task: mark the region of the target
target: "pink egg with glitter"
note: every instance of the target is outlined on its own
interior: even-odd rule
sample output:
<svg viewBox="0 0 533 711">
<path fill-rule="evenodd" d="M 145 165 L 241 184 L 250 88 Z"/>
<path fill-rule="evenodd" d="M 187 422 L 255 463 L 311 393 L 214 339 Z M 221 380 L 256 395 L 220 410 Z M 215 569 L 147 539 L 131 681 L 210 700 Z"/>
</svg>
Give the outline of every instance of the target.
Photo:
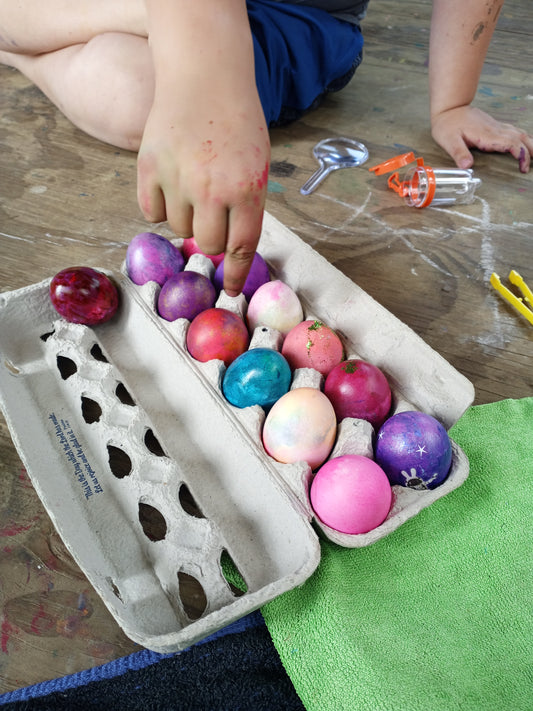
<svg viewBox="0 0 533 711">
<path fill-rule="evenodd" d="M 336 420 L 333 408 L 327 397 L 319 389 L 303 387 L 290 391 L 277 400 L 269 412 L 264 423 L 262 439 L 266 452 L 276 460 L 285 463 L 293 463 L 299 461 L 306 461 L 313 470 L 324 462 L 330 453 L 334 443 L 336 434 Z"/>
<path fill-rule="evenodd" d="M 358 455 L 344 455 L 329 460 L 319 469 L 311 485 L 310 492 L 311 505 L 319 520 L 330 528 L 345 534 L 361 534 L 366 533 L 380 525 L 386 518 L 392 505 L 392 489 L 386 474 L 381 467 L 369 458 Z"/>
<path fill-rule="evenodd" d="M 216 268 L 223 261 L 224 255 L 224 251 L 216 255 L 209 255 L 205 254 L 198 245 L 194 237 L 184 239 L 181 249 L 186 261 L 194 254 L 200 254 L 205 256 L 209 258 Z"/>
<path fill-rule="evenodd" d="M 257 289 L 251 298 L 248 306 L 247 315 L 248 324 L 251 332 L 258 326 L 264 326 L 280 331 L 284 336 L 295 326 L 303 320 L 303 308 L 297 295 L 290 287 L 280 280 L 273 280 L 264 284 Z"/>
<path fill-rule="evenodd" d="M 313 368 L 325 376 L 338 364 L 343 360 L 344 349 L 339 336 L 331 329 L 320 321 L 314 320 L 307 320 L 301 322 L 291 329 L 285 338 L 282 347 L 282 354 L 287 360 L 292 369 L 303 368 Z"/>
</svg>

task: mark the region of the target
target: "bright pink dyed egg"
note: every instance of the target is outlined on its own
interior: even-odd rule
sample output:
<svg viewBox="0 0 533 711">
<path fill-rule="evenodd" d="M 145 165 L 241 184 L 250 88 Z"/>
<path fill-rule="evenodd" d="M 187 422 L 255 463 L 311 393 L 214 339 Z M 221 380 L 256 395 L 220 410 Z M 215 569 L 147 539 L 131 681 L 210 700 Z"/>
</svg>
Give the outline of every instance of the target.
<svg viewBox="0 0 533 711">
<path fill-rule="evenodd" d="M 320 321 L 306 320 L 293 327 L 285 338 L 282 348 L 282 354 L 287 360 L 292 369 L 303 368 L 313 368 L 325 376 L 338 364 L 342 361 L 344 352 L 342 343 L 336 333 Z"/>
<path fill-rule="evenodd" d="M 249 333 L 242 319 L 234 313 L 226 309 L 214 307 L 202 312 L 195 317 L 188 328 L 186 340 L 188 350 L 191 356 L 197 360 L 203 362 L 215 359 L 222 360 L 226 366 L 233 362 L 236 358 L 247 350 L 249 343 Z"/>
<path fill-rule="evenodd" d="M 358 359 L 351 359 L 342 362 L 333 368 L 327 376 L 324 387 L 324 391 L 332 403 L 335 410 L 338 422 L 347 417 L 367 420 L 376 428 L 380 426 L 388 415 L 391 404 L 391 391 L 386 377 L 381 370 L 372 364 Z"/>
<path fill-rule="evenodd" d="M 201 254 L 209 258 L 216 267 L 221 263 L 224 257 L 224 252 L 220 253 L 216 255 L 207 255 L 201 250 L 196 241 L 194 237 L 184 239 L 181 249 L 182 253 L 187 261 L 194 254 Z"/>
<path fill-rule="evenodd" d="M 105 274 L 89 267 L 71 267 L 58 272 L 51 281 L 49 291 L 51 302 L 55 309 L 62 317 L 71 322 L 90 326 L 102 323 L 110 319 L 117 310 L 119 302 L 118 292 L 116 286 Z"/>
<path fill-rule="evenodd" d="M 363 534 L 377 527 L 387 518 L 392 502 L 392 489 L 386 474 L 375 462 L 368 458 L 358 455 L 345 455 L 328 460 L 318 471 L 311 485 L 310 496 L 312 507 L 319 519 L 329 527 L 346 534 Z"/>
</svg>

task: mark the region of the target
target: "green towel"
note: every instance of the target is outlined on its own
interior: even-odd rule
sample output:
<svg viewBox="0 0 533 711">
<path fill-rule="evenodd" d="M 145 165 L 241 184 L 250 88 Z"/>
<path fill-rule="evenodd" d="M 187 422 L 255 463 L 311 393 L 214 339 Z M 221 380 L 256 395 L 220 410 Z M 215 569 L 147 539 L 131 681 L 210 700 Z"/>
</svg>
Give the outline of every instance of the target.
<svg viewBox="0 0 533 711">
<path fill-rule="evenodd" d="M 262 610 L 274 642 L 295 687 L 308 711 L 533 711 L 533 397 L 471 407 L 450 432 L 470 459 L 470 475 L 463 485 L 422 511 L 392 534 L 366 549 L 344 549 L 324 540 L 321 561 L 316 573 L 301 587 L 275 599 Z"/>
</svg>

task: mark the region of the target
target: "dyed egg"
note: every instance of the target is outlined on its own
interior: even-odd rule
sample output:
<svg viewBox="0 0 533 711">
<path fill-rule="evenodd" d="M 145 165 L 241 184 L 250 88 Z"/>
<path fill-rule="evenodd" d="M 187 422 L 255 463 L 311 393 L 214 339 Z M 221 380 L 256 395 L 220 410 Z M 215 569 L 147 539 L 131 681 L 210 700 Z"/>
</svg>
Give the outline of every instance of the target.
<svg viewBox="0 0 533 711">
<path fill-rule="evenodd" d="M 329 460 L 317 471 L 310 488 L 310 498 L 313 509 L 319 519 L 329 527 L 346 534 L 363 534 L 377 527 L 387 518 L 392 502 L 392 490 L 387 476 L 381 467 L 369 458 L 358 455 L 344 455 Z"/>
<path fill-rule="evenodd" d="M 242 290 L 242 292 L 248 301 L 260 286 L 270 281 L 270 275 L 268 267 L 265 261 L 257 251 L 253 259 L 251 267 Z M 221 291 L 223 287 L 224 273 L 224 260 L 217 266 L 213 280 L 216 288 Z"/>
<path fill-rule="evenodd" d="M 209 258 L 212 262 L 216 268 L 222 261 L 224 257 L 224 251 L 216 255 L 208 255 L 203 252 L 198 245 L 194 237 L 184 239 L 181 249 L 183 255 L 186 261 L 194 254 L 200 254 L 205 256 Z"/>
<path fill-rule="evenodd" d="M 277 330 L 285 335 L 296 325 L 303 320 L 303 310 L 297 294 L 287 285 L 279 280 L 273 280 L 259 287 L 250 300 L 247 312 L 247 317 L 250 330 L 252 331 L 258 326 L 266 326 Z"/>
<path fill-rule="evenodd" d="M 89 267 L 71 267 L 58 272 L 52 279 L 50 284 L 49 293 L 52 304 L 56 311 L 69 322 L 92 326 L 102 323 L 110 319 L 117 310 L 119 302 L 118 292 L 114 283 L 104 274 Z"/>
<path fill-rule="evenodd" d="M 400 412 L 388 419 L 379 430 L 375 450 L 375 460 L 385 471 L 391 483 L 415 489 L 433 489 L 444 481 L 450 470 L 452 459 L 452 450 L 450 438 L 440 422 L 428 414 L 416 411 Z"/>
<path fill-rule="evenodd" d="M 246 350 L 249 344 L 249 336 L 246 326 L 240 317 L 226 309 L 213 307 L 202 312 L 193 319 L 187 331 L 186 342 L 187 348 L 191 356 L 197 360 L 203 362 L 214 359 L 222 360 L 227 366 Z"/>
<path fill-rule="evenodd" d="M 313 368 L 325 376 L 338 364 L 343 360 L 344 351 L 342 343 L 336 333 L 319 321 L 305 320 L 293 327 L 287 335 L 283 343 L 282 352 L 292 369 L 303 368 Z"/>
<path fill-rule="evenodd" d="M 334 367 L 327 376 L 324 386 L 324 392 L 332 402 L 338 422 L 347 417 L 367 420 L 376 428 L 380 426 L 388 415 L 391 404 L 391 391 L 387 379 L 381 370 L 372 364 L 358 359 L 351 359 L 343 362 Z"/>
<path fill-rule="evenodd" d="M 277 351 L 266 348 L 252 348 L 241 355 L 230 364 L 223 378 L 222 387 L 223 394 L 230 403 L 237 407 L 242 408 L 255 405 L 259 405 L 265 409 L 269 408 L 289 390 L 292 375 L 289 365 L 284 357 Z"/>
<path fill-rule="evenodd" d="M 128 275 L 135 284 L 141 285 L 151 281 L 156 282 L 162 286 L 166 280 L 183 269 L 185 261 L 181 251 L 166 238 L 155 233 L 145 232 L 137 235 L 133 238 L 128 246 L 126 254 L 126 267 Z"/>
<path fill-rule="evenodd" d="M 216 291 L 211 281 L 203 275 L 193 271 L 183 271 L 170 277 L 161 288 L 158 299 L 158 314 L 167 321 L 173 321 L 179 318 L 184 318 L 192 321 L 199 313 L 214 306 L 216 299 Z"/>
<path fill-rule="evenodd" d="M 263 429 L 263 444 L 267 453 L 279 462 L 290 463 L 306 461 L 313 470 L 325 461 L 332 449 L 336 434 L 336 422 L 334 410 L 327 397 L 318 389 L 305 387 L 295 389 L 285 394 L 273 405 L 266 418 Z"/>
</svg>

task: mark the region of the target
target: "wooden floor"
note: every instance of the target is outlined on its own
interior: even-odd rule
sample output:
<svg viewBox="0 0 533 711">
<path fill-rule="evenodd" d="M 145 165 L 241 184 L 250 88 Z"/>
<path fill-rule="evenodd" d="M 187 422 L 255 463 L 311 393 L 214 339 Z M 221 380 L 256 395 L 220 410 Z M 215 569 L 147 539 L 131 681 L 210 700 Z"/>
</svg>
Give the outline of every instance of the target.
<svg viewBox="0 0 533 711">
<path fill-rule="evenodd" d="M 345 91 L 329 97 L 321 108 L 298 123 L 272 132 L 273 154 L 267 209 L 409 326 L 475 384 L 476 404 L 533 395 L 533 327 L 508 307 L 488 285 L 493 270 L 505 280 L 513 267 L 533 286 L 533 174 L 520 175 L 516 162 L 506 155 L 476 154 L 475 173 L 483 181 L 473 204 L 454 208 L 411 209 L 366 168 L 411 149 L 433 167 L 451 167 L 451 161 L 431 140 L 428 125 L 426 72 L 430 0 L 372 0 L 364 26 L 366 41 L 364 62 Z M 136 156 L 96 142 L 71 126 L 43 95 L 15 71 L 0 66 L 0 291 L 13 290 L 49 277 L 75 263 L 118 270 L 131 237 L 147 228 L 136 204 Z M 62 544 L 29 481 L 2 418 L 0 421 L 0 692 L 91 667 L 139 649 L 121 632 Z M 511 0 L 504 6 L 478 91 L 477 104 L 500 119 L 517 123 L 533 135 L 533 5 L 527 0 Z M 370 154 L 368 166 L 334 172 L 313 195 L 301 197 L 299 188 L 316 167 L 311 148 L 319 141 L 339 134 L 365 142 Z"/>
</svg>

